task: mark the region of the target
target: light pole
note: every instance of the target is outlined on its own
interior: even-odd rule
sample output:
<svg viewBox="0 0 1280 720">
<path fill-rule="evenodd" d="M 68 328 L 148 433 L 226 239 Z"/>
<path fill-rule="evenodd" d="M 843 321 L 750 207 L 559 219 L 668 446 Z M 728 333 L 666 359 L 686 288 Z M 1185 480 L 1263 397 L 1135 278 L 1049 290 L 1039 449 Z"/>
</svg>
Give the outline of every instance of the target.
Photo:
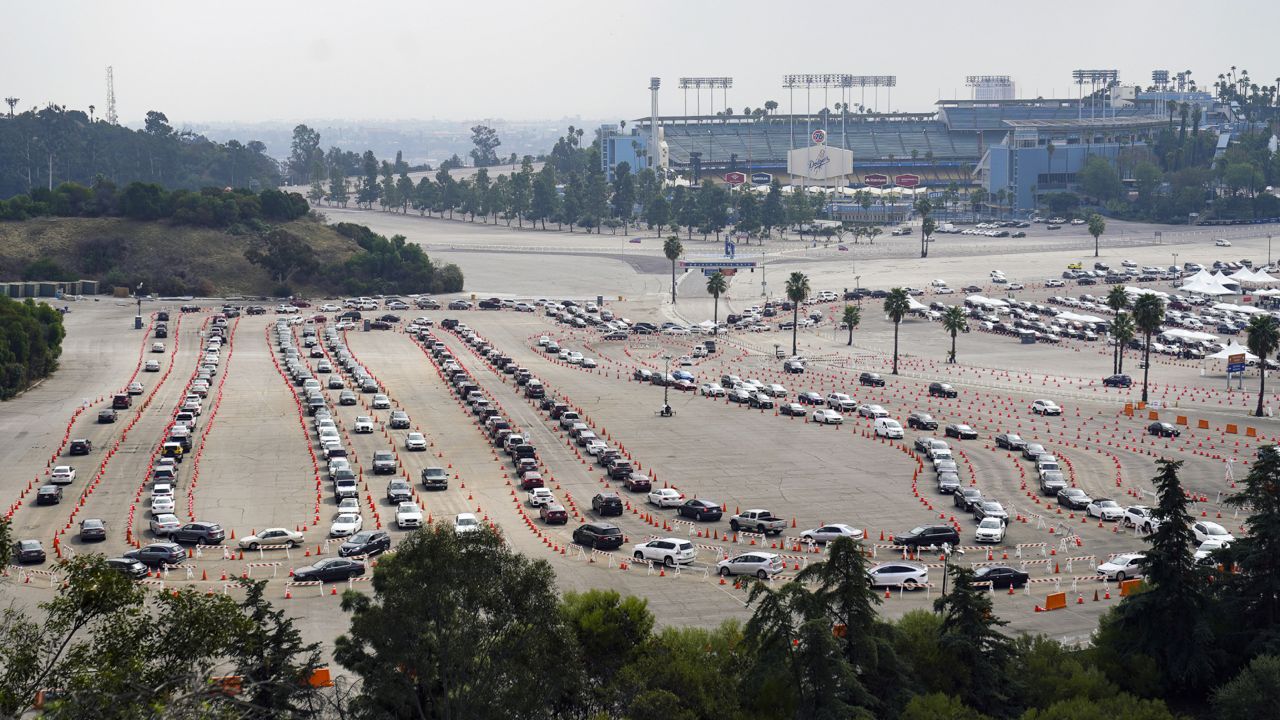
<svg viewBox="0 0 1280 720">
<path fill-rule="evenodd" d="M 669 407 L 668 398 L 670 382 L 669 379 L 669 372 L 670 362 L 672 358 L 671 355 L 664 355 L 665 366 L 663 382 L 664 394 L 664 400 L 663 413 L 669 413 Z"/>
<path fill-rule="evenodd" d="M 1271 245 L 1272 235 L 1268 233 L 1267 237 L 1268 245 L 1268 259 L 1267 263 L 1269 267 L 1272 261 L 1271 250 Z"/>
<path fill-rule="evenodd" d="M 1182 269 L 1178 262 L 1178 255 L 1177 251 L 1172 253 L 1174 267 L 1177 277 L 1174 287 L 1179 287 L 1182 274 Z"/>
</svg>

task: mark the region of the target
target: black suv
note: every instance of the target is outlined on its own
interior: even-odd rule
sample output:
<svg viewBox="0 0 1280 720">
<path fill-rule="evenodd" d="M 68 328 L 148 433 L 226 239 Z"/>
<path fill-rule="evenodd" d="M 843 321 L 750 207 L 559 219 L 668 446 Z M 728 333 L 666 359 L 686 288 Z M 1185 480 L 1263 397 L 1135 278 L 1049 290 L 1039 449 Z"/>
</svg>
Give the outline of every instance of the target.
<svg viewBox="0 0 1280 720">
<path fill-rule="evenodd" d="M 449 479 L 447 471 L 443 467 L 433 466 L 422 469 L 421 477 L 424 489 L 439 490 L 447 489 Z"/>
<path fill-rule="evenodd" d="M 398 479 L 389 481 L 386 492 L 388 501 L 395 504 L 412 501 L 413 497 L 412 493 L 412 489 L 408 482 Z"/>
<path fill-rule="evenodd" d="M 87 455 L 92 452 L 93 447 L 91 441 L 87 439 L 76 439 L 71 441 L 69 448 L 69 455 L 75 456 L 80 455 Z"/>
<path fill-rule="evenodd" d="M 860 385 L 865 386 L 882 387 L 886 384 L 884 379 L 877 373 L 864 372 L 860 374 L 859 381 Z"/>
<path fill-rule="evenodd" d="M 924 547 L 935 545 L 949 544 L 953 546 L 959 545 L 960 539 L 959 534 L 953 527 L 945 525 L 930 525 L 917 527 L 905 533 L 895 534 L 892 539 L 893 544 L 902 546 L 915 547 Z"/>
<path fill-rule="evenodd" d="M 189 542 L 204 545 L 221 544 L 225 538 L 225 532 L 221 525 L 213 522 L 191 522 L 171 531 L 168 538 L 173 542 Z"/>
<path fill-rule="evenodd" d="M 938 422 L 928 413 L 920 412 L 912 412 L 908 417 L 907 422 L 909 427 L 913 429 L 930 430 L 936 430 L 939 426 Z"/>
<path fill-rule="evenodd" d="M 573 542 L 596 549 L 609 550 L 618 548 L 623 544 L 624 536 L 620 528 L 608 523 L 586 523 L 573 531 Z"/>
<path fill-rule="evenodd" d="M 1180 436 L 1180 431 L 1172 424 L 1165 422 L 1155 422 L 1148 426 L 1148 433 L 1153 436 L 1169 438 L 1170 437 L 1176 437 Z"/>
<path fill-rule="evenodd" d="M 394 456 L 391 452 L 383 451 L 375 452 L 373 460 L 373 470 L 375 474 L 394 474 L 397 468 L 397 464 Z"/>
<path fill-rule="evenodd" d="M 379 530 L 365 530 L 352 536 L 342 543 L 338 550 L 338 556 L 347 557 L 359 555 L 374 555 L 389 550 L 391 546 L 391 537 L 387 531 Z"/>
<path fill-rule="evenodd" d="M 411 427 L 410 419 L 406 412 L 399 410 L 391 412 L 388 425 L 391 429 L 407 429 Z"/>
<path fill-rule="evenodd" d="M 958 397 L 958 393 L 949 383 L 933 382 L 929 384 L 928 392 L 929 396 L 933 397 L 952 398 Z"/>
<path fill-rule="evenodd" d="M 158 566 L 162 564 L 171 565 L 179 565 L 186 557 L 186 551 L 179 545 L 173 542 L 161 542 L 151 544 L 125 553 L 124 557 L 134 559 L 150 567 Z"/>
<path fill-rule="evenodd" d="M 1130 376 L 1123 374 L 1118 374 L 1107 377 L 1103 381 L 1103 385 L 1107 387 L 1128 388 L 1132 386 L 1132 379 Z"/>
<path fill-rule="evenodd" d="M 37 492 L 36 505 L 49 505 L 58 504 L 62 501 L 63 493 L 62 488 L 56 485 L 48 484 L 40 487 Z"/>
<path fill-rule="evenodd" d="M 592 500 L 592 509 L 602 516 L 617 515 L 622 515 L 624 511 L 624 506 L 621 498 L 618 494 L 611 492 L 603 492 L 595 495 Z"/>
</svg>

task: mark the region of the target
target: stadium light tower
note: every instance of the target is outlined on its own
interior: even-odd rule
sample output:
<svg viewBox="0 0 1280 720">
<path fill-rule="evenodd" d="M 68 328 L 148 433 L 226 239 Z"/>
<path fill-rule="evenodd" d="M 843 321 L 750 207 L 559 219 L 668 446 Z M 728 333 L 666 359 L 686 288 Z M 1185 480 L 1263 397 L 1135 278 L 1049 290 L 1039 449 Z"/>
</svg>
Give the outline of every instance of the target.
<svg viewBox="0 0 1280 720">
<path fill-rule="evenodd" d="M 828 92 L 832 88 L 841 90 L 841 100 L 842 108 L 847 105 L 849 92 L 853 85 L 853 76 L 849 74 L 817 73 L 783 75 L 783 87 L 790 91 L 792 139 L 791 146 L 794 150 L 794 89 L 803 88 L 806 94 L 806 134 L 808 134 L 811 118 L 811 92 L 815 87 L 823 90 L 823 107 L 828 110 L 824 117 L 823 130 L 829 129 Z M 847 129 L 845 121 L 845 113 L 842 109 L 842 145 L 847 148 Z"/>
<path fill-rule="evenodd" d="M 971 100 L 1008 100 L 1014 98 L 1014 83 L 1009 75 L 968 75 L 965 82 L 966 86 L 972 88 L 971 95 Z"/>
<path fill-rule="evenodd" d="M 700 102 L 702 88 L 707 88 L 709 92 L 710 106 L 710 112 L 714 115 L 714 89 L 722 89 L 725 106 L 727 109 L 727 90 L 733 86 L 733 78 L 726 76 L 706 76 L 702 77 L 680 77 L 679 82 L 679 87 L 684 93 L 685 116 L 688 117 L 687 106 L 687 91 L 691 88 L 695 90 L 695 102 L 698 116 L 701 117 Z M 711 163 L 712 138 L 708 131 L 707 163 Z"/>
<path fill-rule="evenodd" d="M 1093 119 L 1096 105 L 1096 96 L 1099 86 L 1107 90 L 1109 98 L 1111 91 L 1111 86 L 1118 81 L 1118 70 L 1112 69 L 1077 69 L 1072 71 L 1072 77 L 1078 86 L 1079 103 L 1078 108 L 1078 119 L 1082 118 L 1083 94 L 1083 85 L 1088 82 L 1091 86 L 1091 119 Z M 1105 118 L 1107 105 L 1104 104 L 1103 113 Z"/>
<path fill-rule="evenodd" d="M 649 152 L 650 166 L 661 181 L 660 167 L 661 161 L 658 126 L 659 120 L 659 114 L 658 93 L 661 82 L 661 77 L 651 77 L 649 87 L 651 98 L 650 143 Z"/>
<path fill-rule="evenodd" d="M 852 76 L 850 80 L 852 86 L 862 87 L 861 103 L 865 108 L 865 88 L 869 86 L 874 88 L 874 94 L 876 109 L 879 112 L 878 101 L 878 89 L 881 87 L 886 87 L 888 92 L 887 101 L 892 110 L 891 95 L 892 88 L 896 87 L 897 81 L 896 76 L 890 75 L 859 75 L 857 76 Z"/>
</svg>

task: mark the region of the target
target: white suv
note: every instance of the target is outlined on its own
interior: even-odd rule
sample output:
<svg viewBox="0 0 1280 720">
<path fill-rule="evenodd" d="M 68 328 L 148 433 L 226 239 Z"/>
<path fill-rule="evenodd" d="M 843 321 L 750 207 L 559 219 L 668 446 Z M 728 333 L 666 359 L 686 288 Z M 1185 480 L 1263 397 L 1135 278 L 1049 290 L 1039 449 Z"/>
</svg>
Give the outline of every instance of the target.
<svg viewBox="0 0 1280 720">
<path fill-rule="evenodd" d="M 641 562 L 648 561 L 662 564 L 669 567 L 678 564 L 688 564 L 695 560 L 697 552 L 691 542 L 678 538 L 663 538 L 637 544 L 633 547 L 633 555 L 636 560 Z"/>
</svg>

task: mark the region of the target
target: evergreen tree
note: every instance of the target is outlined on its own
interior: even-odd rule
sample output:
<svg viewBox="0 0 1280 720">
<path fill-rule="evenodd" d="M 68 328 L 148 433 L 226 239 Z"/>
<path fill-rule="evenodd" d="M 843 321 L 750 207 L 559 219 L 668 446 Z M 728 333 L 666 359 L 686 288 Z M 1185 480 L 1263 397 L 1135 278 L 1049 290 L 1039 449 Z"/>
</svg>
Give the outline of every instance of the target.
<svg viewBox="0 0 1280 720">
<path fill-rule="evenodd" d="M 943 615 L 939 644 L 951 662 L 953 676 L 952 681 L 964 701 L 980 711 L 1007 713 L 1012 691 L 1009 669 L 1014 656 L 1011 641 L 998 630 L 1008 623 L 995 617 L 990 594 L 984 589 L 975 587 L 974 570 L 951 564 L 949 571 L 951 578 L 951 590 L 934 602 L 935 609 Z M 993 677 L 1006 678 L 1003 682 L 990 682 Z"/>
<path fill-rule="evenodd" d="M 636 194 L 635 179 L 632 175 L 630 165 L 624 161 L 615 165 L 612 204 L 613 216 L 623 221 L 624 234 L 626 234 L 628 225 L 633 217 L 636 200 Z"/>
</svg>

